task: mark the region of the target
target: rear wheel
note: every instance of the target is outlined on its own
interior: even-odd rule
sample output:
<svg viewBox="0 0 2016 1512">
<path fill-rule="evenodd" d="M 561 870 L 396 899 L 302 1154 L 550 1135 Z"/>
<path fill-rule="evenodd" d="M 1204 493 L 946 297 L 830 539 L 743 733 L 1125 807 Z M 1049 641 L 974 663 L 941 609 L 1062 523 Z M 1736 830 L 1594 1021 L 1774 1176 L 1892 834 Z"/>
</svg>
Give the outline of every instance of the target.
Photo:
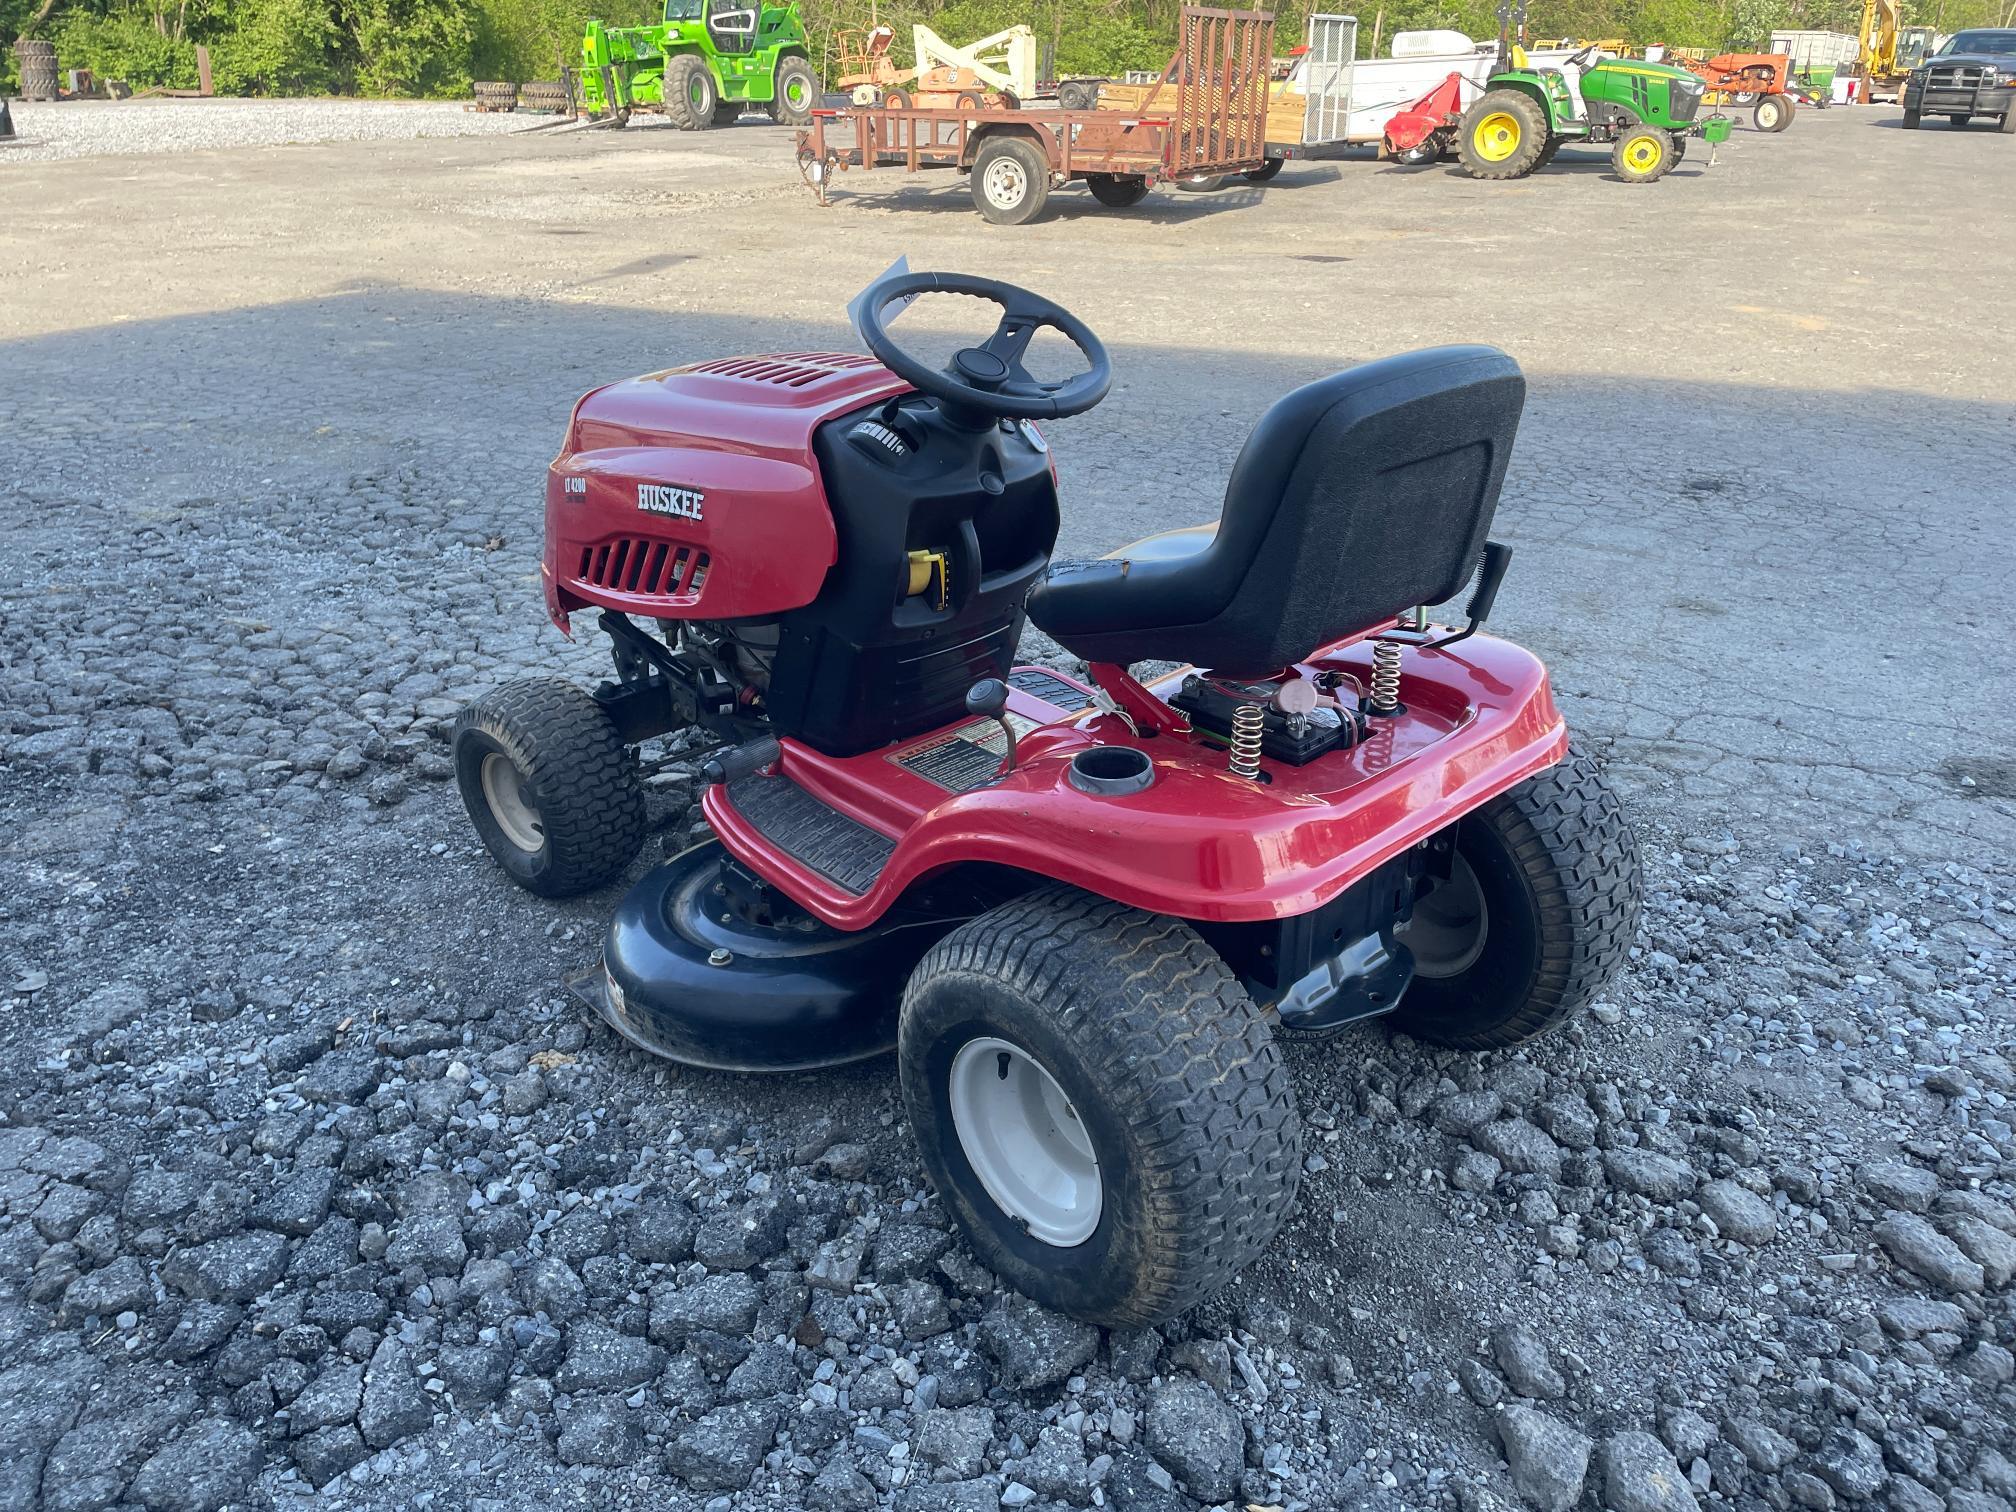
<svg viewBox="0 0 2016 1512">
<path fill-rule="evenodd" d="M 970 176 L 972 198 L 981 215 L 995 224 L 1020 225 L 1035 219 L 1045 207 L 1049 190 L 1049 163 L 1044 153 L 1025 138 L 995 136 L 984 142 L 975 157 Z"/>
<path fill-rule="evenodd" d="M 1466 112 L 1458 128 L 1459 150 L 1464 169 L 1473 177 L 1495 180 L 1518 179 L 1531 173 L 1541 164 L 1541 155 L 1549 144 L 1551 133 L 1541 106 L 1526 93 L 1515 89 L 1492 89 L 1483 94 Z"/>
<path fill-rule="evenodd" d="M 1671 136 L 1661 128 L 1640 124 L 1627 129 L 1619 138 L 1613 150 L 1613 170 L 1625 183 L 1651 183 L 1666 175 L 1676 160 Z"/>
<path fill-rule="evenodd" d="M 1215 192 L 1223 187 L 1226 182 L 1226 175 L 1195 174 L 1175 180 L 1175 187 L 1182 192 L 1197 193 L 1206 193 Z"/>
<path fill-rule="evenodd" d="M 1258 183 L 1268 182 L 1279 174 L 1286 161 L 1281 158 L 1268 158 L 1260 167 L 1245 171 L 1241 176 L 1249 182 Z"/>
<path fill-rule="evenodd" d="M 1391 1019 L 1397 1028 L 1417 1038 L 1456 1048 L 1479 1049 L 1520 1043 L 1556 1028 L 1580 1010 L 1622 965 L 1636 932 L 1641 889 L 1635 843 L 1618 803 L 1592 762 L 1572 747 L 1565 760 L 1464 817 L 1454 828 L 1452 874 L 1417 901 L 1412 918 L 1396 935 L 1415 955 L 1416 974 Z"/>
<path fill-rule="evenodd" d="M 645 835 L 645 807 L 635 762 L 605 710 L 585 691 L 563 680 L 543 678 L 514 682 L 482 696 L 460 713 L 453 728 L 452 747 L 459 790 L 475 827 L 494 860 L 523 888 L 545 897 L 569 897 L 599 887 L 622 872 L 638 852 Z"/>
<path fill-rule="evenodd" d="M 679 130 L 706 130 L 715 124 L 714 114 L 718 100 L 718 92 L 711 72 L 700 58 L 688 54 L 676 57 L 667 63 L 663 77 L 663 99 L 665 115 Z"/>
<path fill-rule="evenodd" d="M 1123 208 L 1139 203 L 1149 193 L 1149 186 L 1145 177 L 1113 175 L 1088 175 L 1086 180 L 1089 190 L 1098 202 L 1108 207 Z"/>
<path fill-rule="evenodd" d="M 774 80 L 775 96 L 765 108 L 774 121 L 791 126 L 809 125 L 818 89 L 816 78 L 805 59 L 793 56 L 785 59 L 779 64 Z"/>
<path fill-rule="evenodd" d="M 1269 1243 L 1291 1209 L 1300 1174 L 1301 1131 L 1289 1080 L 1263 1016 L 1222 961 L 1188 925 L 1068 889 L 1044 889 L 983 914 L 937 942 L 911 976 L 902 1005 L 898 1050 L 904 1099 L 930 1177 L 985 1264 L 1022 1293 L 1045 1305 L 1101 1325 L 1139 1327 L 1167 1320 L 1225 1284 Z"/>
<path fill-rule="evenodd" d="M 1759 131 L 1775 133 L 1783 131 L 1791 124 L 1795 111 L 1791 97 L 1783 94 L 1766 95 L 1758 100 L 1753 115 L 1753 124 Z"/>
</svg>

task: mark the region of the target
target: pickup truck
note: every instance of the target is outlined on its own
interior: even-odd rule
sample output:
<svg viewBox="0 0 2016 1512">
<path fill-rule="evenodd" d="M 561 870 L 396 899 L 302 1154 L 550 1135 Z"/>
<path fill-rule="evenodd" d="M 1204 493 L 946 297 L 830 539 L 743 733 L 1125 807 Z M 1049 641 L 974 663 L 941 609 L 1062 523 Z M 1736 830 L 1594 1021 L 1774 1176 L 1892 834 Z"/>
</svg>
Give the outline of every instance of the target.
<svg viewBox="0 0 2016 1512">
<path fill-rule="evenodd" d="M 2016 134 L 2016 28 L 1968 29 L 1957 33 L 1909 74 L 1903 94 L 1903 126 L 1917 130 L 1924 115 L 1945 115 L 1954 126 L 1966 126 L 1973 116 L 1997 117 L 2002 134 Z"/>
</svg>

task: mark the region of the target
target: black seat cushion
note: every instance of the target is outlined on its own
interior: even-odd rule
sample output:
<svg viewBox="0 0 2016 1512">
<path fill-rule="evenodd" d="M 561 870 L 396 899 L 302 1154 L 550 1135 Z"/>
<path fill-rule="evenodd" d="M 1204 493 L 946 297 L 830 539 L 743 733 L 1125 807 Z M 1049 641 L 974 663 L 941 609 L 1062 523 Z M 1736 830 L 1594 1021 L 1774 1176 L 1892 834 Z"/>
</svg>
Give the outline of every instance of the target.
<svg viewBox="0 0 2016 1512">
<path fill-rule="evenodd" d="M 1233 676 L 1264 676 L 1416 606 L 1453 598 L 1473 570 L 1490 527 L 1523 406 L 1525 382 L 1513 359 L 1488 346 L 1451 346 L 1371 362 L 1299 388 L 1273 405 L 1254 429 L 1232 471 L 1219 525 L 1158 535 L 1101 561 L 1055 563 L 1027 601 L 1031 620 L 1070 650 L 1090 661 L 1184 660 Z"/>
</svg>

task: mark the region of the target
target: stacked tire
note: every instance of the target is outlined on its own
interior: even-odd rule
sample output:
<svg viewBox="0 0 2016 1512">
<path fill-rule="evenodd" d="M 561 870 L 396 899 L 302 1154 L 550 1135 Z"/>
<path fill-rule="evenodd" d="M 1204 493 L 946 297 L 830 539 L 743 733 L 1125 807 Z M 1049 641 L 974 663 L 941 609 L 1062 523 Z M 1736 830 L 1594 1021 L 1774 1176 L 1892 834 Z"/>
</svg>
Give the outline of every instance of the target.
<svg viewBox="0 0 2016 1512">
<path fill-rule="evenodd" d="M 31 101 L 56 100 L 60 98 L 58 66 L 53 44 L 47 41 L 23 39 L 14 44 L 19 69 L 21 98 Z"/>
<path fill-rule="evenodd" d="M 565 86 L 561 81 L 529 81 L 520 88 L 518 98 L 519 109 L 527 111 L 560 114 L 567 110 L 567 96 Z"/>
<path fill-rule="evenodd" d="M 516 109 L 518 101 L 518 92 L 516 84 L 499 81 L 477 81 L 474 85 L 475 104 L 479 111 L 508 113 Z"/>
</svg>

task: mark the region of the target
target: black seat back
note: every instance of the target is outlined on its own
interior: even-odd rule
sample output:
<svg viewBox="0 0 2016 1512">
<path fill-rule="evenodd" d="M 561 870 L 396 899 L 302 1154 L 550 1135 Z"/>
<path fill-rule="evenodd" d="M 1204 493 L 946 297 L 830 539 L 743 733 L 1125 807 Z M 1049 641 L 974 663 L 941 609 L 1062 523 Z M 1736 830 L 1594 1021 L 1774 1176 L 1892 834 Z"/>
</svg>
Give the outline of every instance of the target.
<svg viewBox="0 0 2016 1512">
<path fill-rule="evenodd" d="M 1490 529 L 1523 408 L 1525 382 L 1514 360 L 1491 347 L 1457 345 L 1378 360 L 1307 385 L 1277 402 L 1256 426 L 1231 473 L 1214 553 L 1224 556 L 1219 571 L 1237 573 L 1237 586 L 1215 619 L 1226 648 L 1209 665 L 1236 672 L 1274 671 L 1335 640 L 1364 630 L 1415 606 L 1439 603 L 1457 594 L 1475 567 Z"/>
<path fill-rule="evenodd" d="M 1234 676 L 1264 676 L 1304 659 L 1322 646 L 1375 627 L 1412 607 L 1450 600 L 1470 577 L 1489 532 L 1523 406 L 1525 380 L 1509 356 L 1486 346 L 1451 346 L 1374 361 L 1302 387 L 1274 404 L 1257 425 L 1233 468 L 1218 528 L 1152 538 L 1100 562 L 1056 564 L 1028 603 L 1034 621 L 1079 655 L 1095 661 L 1184 660 Z"/>
</svg>

